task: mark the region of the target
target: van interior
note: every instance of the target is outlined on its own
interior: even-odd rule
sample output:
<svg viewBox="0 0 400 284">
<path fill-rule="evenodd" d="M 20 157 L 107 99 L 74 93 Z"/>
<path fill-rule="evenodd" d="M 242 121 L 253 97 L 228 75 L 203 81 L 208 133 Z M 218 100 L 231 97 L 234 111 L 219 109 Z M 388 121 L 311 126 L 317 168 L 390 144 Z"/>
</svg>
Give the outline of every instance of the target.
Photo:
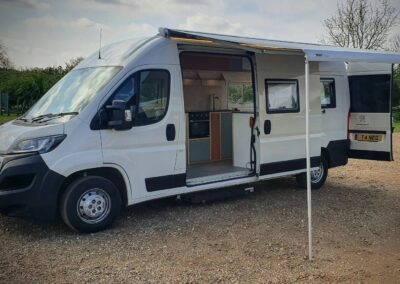
<svg viewBox="0 0 400 284">
<path fill-rule="evenodd" d="M 251 135 L 252 130 L 249 124 L 250 118 L 254 116 L 254 95 L 251 62 L 249 58 L 242 56 L 187 52 L 183 52 L 180 57 L 183 80 L 184 101 L 186 124 L 187 185 L 195 185 L 248 176 L 253 173 L 253 168 L 251 148 Z"/>
</svg>

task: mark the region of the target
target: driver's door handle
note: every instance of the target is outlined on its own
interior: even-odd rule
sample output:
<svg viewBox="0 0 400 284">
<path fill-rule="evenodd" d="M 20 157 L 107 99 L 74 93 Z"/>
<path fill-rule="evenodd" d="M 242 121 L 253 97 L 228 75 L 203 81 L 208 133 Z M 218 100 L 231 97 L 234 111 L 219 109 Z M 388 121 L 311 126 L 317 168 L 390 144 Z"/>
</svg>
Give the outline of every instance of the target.
<svg viewBox="0 0 400 284">
<path fill-rule="evenodd" d="M 166 128 L 166 135 L 167 141 L 173 141 L 175 140 L 176 132 L 174 124 L 168 124 Z"/>
</svg>

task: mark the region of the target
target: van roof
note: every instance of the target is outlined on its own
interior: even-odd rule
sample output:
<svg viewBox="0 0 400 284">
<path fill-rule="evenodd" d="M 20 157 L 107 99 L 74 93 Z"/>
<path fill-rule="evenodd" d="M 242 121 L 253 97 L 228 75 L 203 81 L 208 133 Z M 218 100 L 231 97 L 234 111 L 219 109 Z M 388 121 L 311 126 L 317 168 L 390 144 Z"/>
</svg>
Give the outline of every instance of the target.
<svg viewBox="0 0 400 284">
<path fill-rule="evenodd" d="M 105 46 L 100 49 L 100 59 L 99 56 L 99 50 L 96 51 L 82 61 L 76 68 L 77 69 L 90 67 L 101 66 L 124 66 L 130 62 L 136 51 L 148 43 L 153 39 L 160 36 L 154 37 L 146 37 L 134 38 L 113 43 Z"/>
</svg>

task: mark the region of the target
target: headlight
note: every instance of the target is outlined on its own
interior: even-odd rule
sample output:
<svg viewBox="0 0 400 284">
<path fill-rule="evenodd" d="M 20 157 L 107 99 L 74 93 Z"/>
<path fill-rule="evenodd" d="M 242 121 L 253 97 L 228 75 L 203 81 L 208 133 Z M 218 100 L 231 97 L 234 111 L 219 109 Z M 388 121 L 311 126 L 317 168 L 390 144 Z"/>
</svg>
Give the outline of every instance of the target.
<svg viewBox="0 0 400 284">
<path fill-rule="evenodd" d="M 61 142 L 65 139 L 66 135 L 58 135 L 54 136 L 50 136 L 46 137 L 35 138 L 24 140 L 19 141 L 12 146 L 9 151 L 10 155 L 12 153 L 21 153 L 34 152 L 45 153 L 50 151 L 57 147 Z"/>
</svg>

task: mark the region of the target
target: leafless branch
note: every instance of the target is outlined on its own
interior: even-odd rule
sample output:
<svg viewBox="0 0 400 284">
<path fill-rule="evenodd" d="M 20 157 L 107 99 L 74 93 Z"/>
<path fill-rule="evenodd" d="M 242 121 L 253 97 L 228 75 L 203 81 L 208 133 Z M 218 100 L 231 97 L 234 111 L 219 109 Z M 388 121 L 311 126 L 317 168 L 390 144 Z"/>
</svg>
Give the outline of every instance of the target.
<svg viewBox="0 0 400 284">
<path fill-rule="evenodd" d="M 389 38 L 388 43 L 387 49 L 394 52 L 400 52 L 400 33 L 398 33 Z"/>
<path fill-rule="evenodd" d="M 338 4 L 336 14 L 323 22 L 325 27 L 326 33 L 323 37 L 325 42 L 344 47 L 350 47 L 368 49 L 383 49 L 385 45 L 390 29 L 397 24 L 399 13 L 392 5 L 391 7 L 389 0 L 380 0 L 376 2 L 365 0 L 348 0 L 343 4 Z"/>
</svg>

